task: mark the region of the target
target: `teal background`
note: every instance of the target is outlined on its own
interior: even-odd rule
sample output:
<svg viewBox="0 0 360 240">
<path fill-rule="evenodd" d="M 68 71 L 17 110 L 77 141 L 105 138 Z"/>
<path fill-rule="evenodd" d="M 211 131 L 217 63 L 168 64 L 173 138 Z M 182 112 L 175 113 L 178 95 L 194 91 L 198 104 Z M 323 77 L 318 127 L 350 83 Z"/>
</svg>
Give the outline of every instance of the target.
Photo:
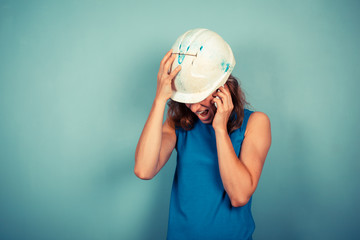
<svg viewBox="0 0 360 240">
<path fill-rule="evenodd" d="M 133 173 L 135 148 L 155 96 L 157 71 L 161 60 L 178 36 L 187 30 L 199 27 L 208 28 L 220 34 L 232 47 L 237 63 L 233 73 L 240 79 L 249 101 L 256 110 L 267 113 L 272 123 L 272 143 L 257 190 L 253 196 L 253 213 L 256 225 L 254 239 L 357 239 L 359 235 L 360 129 L 360 98 L 358 92 L 360 88 L 360 1 L 151 1 L 35 1 L 0 1 L 0 239 L 165 239 L 171 186 L 175 165 L 175 153 L 161 172 L 151 181 L 138 180 Z"/>
</svg>

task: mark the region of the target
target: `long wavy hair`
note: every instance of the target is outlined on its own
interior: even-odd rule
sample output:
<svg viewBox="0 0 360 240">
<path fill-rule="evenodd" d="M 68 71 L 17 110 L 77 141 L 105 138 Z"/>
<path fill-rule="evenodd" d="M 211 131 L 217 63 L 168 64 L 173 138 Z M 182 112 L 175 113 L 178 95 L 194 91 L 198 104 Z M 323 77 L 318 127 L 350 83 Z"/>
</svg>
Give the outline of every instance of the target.
<svg viewBox="0 0 360 240">
<path fill-rule="evenodd" d="M 240 128 L 243 121 L 244 115 L 244 107 L 248 105 L 248 102 L 246 101 L 244 92 L 242 90 L 238 81 L 231 73 L 226 83 L 228 85 L 231 95 L 234 107 L 227 124 L 227 129 L 228 133 L 230 133 L 239 128 Z M 168 103 L 168 109 L 167 116 L 170 124 L 173 128 L 180 127 L 186 130 L 191 130 L 198 118 L 185 104 L 174 101 L 170 99 Z"/>
</svg>

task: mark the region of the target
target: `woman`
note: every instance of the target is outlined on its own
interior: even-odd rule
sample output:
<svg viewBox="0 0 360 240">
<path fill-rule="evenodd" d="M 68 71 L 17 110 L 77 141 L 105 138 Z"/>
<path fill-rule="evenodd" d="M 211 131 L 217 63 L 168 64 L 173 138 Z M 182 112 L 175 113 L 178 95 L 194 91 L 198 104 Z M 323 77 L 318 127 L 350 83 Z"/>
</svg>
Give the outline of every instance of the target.
<svg viewBox="0 0 360 240">
<path fill-rule="evenodd" d="M 185 97 L 186 101 L 181 102 L 175 95 L 184 84 L 190 86 L 188 82 L 176 83 L 176 79 L 183 70 L 183 76 L 190 67 L 195 65 L 194 60 L 201 61 L 201 52 L 194 54 L 181 52 L 182 45 L 176 42 L 174 47 L 165 55 L 160 64 L 157 80 L 157 90 L 153 105 L 137 146 L 135 157 L 135 174 L 142 179 L 152 179 L 167 162 L 175 147 L 177 151 L 177 164 L 171 196 L 168 230 L 167 239 L 251 239 L 255 226 L 251 212 L 251 200 L 258 183 L 271 142 L 270 121 L 264 113 L 250 111 L 243 108 L 246 104 L 245 98 L 236 79 L 229 72 L 233 67 L 235 62 L 231 60 L 224 71 L 228 75 L 219 82 L 216 89 L 208 88 L 212 92 L 200 101 L 194 102 L 201 91 L 191 93 L 191 98 Z M 190 44 L 197 45 L 198 51 L 206 46 L 212 51 L 223 43 L 221 38 L 213 48 L 206 44 L 204 34 L 217 35 L 214 33 L 196 29 L 180 37 L 183 44 L 188 36 Z M 166 102 L 170 99 L 167 119 L 162 125 Z M 183 55 L 190 60 L 187 66 L 183 61 Z M 198 46 L 195 39 L 202 39 Z M 189 81 L 190 77 L 186 77 L 182 81 Z M 179 47 L 178 53 L 172 51 Z M 177 66 L 173 63 L 177 57 Z M 211 64 L 216 61 L 212 59 Z"/>
</svg>

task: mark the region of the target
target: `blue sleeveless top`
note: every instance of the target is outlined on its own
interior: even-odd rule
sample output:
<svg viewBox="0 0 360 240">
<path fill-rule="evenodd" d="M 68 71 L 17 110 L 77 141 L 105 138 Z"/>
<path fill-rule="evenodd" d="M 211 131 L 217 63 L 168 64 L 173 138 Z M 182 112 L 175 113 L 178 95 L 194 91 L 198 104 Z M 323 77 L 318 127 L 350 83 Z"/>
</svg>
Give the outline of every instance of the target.
<svg viewBox="0 0 360 240">
<path fill-rule="evenodd" d="M 215 132 L 211 124 L 205 124 L 197 120 L 192 130 L 188 131 L 181 128 L 176 129 L 177 142 L 175 147 L 177 151 L 177 164 L 172 187 L 169 214 L 167 240 L 200 240 L 204 239 L 209 240 L 251 239 L 255 228 L 255 224 L 251 212 L 251 206 L 252 196 L 246 205 L 241 207 L 232 207 L 230 200 L 223 186 L 219 170 L 217 153 Z M 247 122 L 252 111 L 244 109 L 244 119 L 241 127 L 230 134 L 230 138 L 237 156 L 240 156 L 240 151 L 243 140 Z"/>
</svg>

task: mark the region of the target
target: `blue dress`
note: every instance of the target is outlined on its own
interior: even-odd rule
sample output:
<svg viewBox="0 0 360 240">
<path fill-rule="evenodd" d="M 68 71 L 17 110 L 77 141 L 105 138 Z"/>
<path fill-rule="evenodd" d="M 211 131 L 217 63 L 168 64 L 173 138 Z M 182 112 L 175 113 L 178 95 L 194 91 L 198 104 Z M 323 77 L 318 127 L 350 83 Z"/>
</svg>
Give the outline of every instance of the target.
<svg viewBox="0 0 360 240">
<path fill-rule="evenodd" d="M 252 196 L 246 205 L 241 207 L 232 207 L 230 200 L 223 186 L 219 170 L 216 143 L 215 133 L 211 124 L 205 124 L 197 120 L 192 130 L 188 131 L 181 128 L 176 129 L 177 142 L 175 148 L 177 151 L 177 164 L 172 187 L 169 214 L 167 239 L 170 240 L 206 240 L 232 240 L 251 239 L 255 228 L 255 224 L 251 212 L 251 206 Z M 240 150 L 244 135 L 248 119 L 252 111 L 244 109 L 244 119 L 241 127 L 230 134 L 230 138 L 237 156 L 240 156 Z"/>
</svg>

